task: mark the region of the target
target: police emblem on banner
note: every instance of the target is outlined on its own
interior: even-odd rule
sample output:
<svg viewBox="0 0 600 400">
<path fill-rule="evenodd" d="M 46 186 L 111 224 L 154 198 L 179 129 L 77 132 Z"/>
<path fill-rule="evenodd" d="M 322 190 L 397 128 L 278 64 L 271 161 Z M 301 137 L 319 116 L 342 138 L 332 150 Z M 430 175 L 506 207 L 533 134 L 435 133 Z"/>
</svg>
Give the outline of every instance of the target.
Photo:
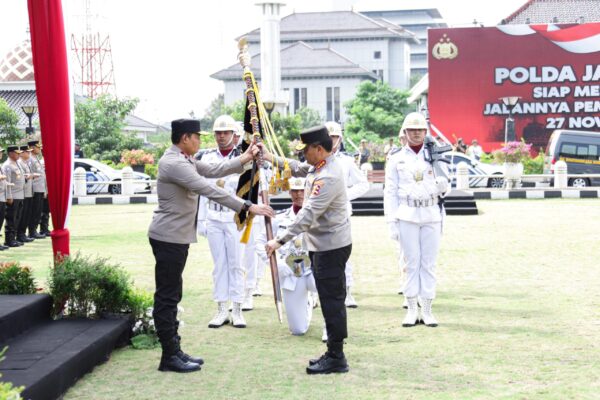
<svg viewBox="0 0 600 400">
<path fill-rule="evenodd" d="M 458 55 L 458 50 L 457 46 L 453 43 L 451 41 L 447 34 L 444 34 L 440 41 L 433 46 L 432 51 L 432 56 L 438 60 L 447 59 L 455 59 Z"/>
</svg>

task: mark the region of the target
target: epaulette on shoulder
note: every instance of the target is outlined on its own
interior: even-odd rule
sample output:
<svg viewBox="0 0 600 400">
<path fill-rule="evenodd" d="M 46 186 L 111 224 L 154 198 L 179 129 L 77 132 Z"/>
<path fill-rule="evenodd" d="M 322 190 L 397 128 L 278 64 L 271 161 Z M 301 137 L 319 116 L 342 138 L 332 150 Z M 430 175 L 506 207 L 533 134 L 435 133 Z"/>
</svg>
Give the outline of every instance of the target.
<svg viewBox="0 0 600 400">
<path fill-rule="evenodd" d="M 395 154 L 401 151 L 402 149 L 402 147 L 398 147 L 400 148 L 396 148 L 391 151 L 390 152 L 389 154 L 390 156 Z"/>
<path fill-rule="evenodd" d="M 201 160 L 203 156 L 204 156 L 211 153 L 215 153 L 217 150 L 216 148 L 213 148 L 209 149 L 202 149 L 198 151 L 194 157 L 197 160 Z"/>
</svg>

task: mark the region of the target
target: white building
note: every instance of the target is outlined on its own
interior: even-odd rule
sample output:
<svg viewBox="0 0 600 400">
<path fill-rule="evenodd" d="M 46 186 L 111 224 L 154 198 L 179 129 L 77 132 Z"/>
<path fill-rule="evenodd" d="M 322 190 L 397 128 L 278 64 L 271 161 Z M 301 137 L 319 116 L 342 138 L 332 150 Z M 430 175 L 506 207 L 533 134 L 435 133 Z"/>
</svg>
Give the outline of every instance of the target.
<svg viewBox="0 0 600 400">
<path fill-rule="evenodd" d="M 449 26 L 442 20 L 440 12 L 434 8 L 428 8 L 426 9 L 390 10 L 386 11 L 365 11 L 361 13 L 371 18 L 381 18 L 402 27 L 407 30 L 414 33 L 419 40 L 420 43 L 411 44 L 410 48 L 411 58 L 410 62 L 411 76 L 421 76 L 427 73 L 427 35 L 428 28 L 445 28 Z"/>
<path fill-rule="evenodd" d="M 344 103 L 353 98 L 360 81 L 381 79 L 395 88 L 408 89 L 410 84 L 410 45 L 420 43 L 415 35 L 399 26 L 380 18 L 371 18 L 353 11 L 336 11 L 312 13 L 294 13 L 282 18 L 280 26 L 282 89 L 289 91 L 288 112 L 293 113 L 302 107 L 307 107 L 318 111 L 323 119 L 344 122 L 346 118 Z M 244 88 L 241 67 L 237 64 L 211 75 L 225 83 L 225 104 L 231 104 L 243 98 Z M 252 70 L 260 81 L 260 28 L 246 34 L 252 59 Z"/>
</svg>

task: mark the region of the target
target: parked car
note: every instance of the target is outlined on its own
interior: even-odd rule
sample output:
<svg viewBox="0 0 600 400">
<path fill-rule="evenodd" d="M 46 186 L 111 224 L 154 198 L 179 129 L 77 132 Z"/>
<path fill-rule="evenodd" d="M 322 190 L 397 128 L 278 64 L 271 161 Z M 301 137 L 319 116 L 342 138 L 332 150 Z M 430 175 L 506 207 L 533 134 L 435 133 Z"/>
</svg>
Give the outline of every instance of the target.
<svg viewBox="0 0 600 400">
<path fill-rule="evenodd" d="M 553 174 L 556 161 L 561 160 L 567 163 L 567 174 L 600 174 L 600 132 L 579 131 L 567 130 L 555 130 L 551 135 L 546 150 L 544 162 L 544 174 Z M 568 181 L 568 186 L 581 187 L 596 186 L 600 185 L 600 178 L 576 177 L 571 177 Z"/>
<path fill-rule="evenodd" d="M 87 191 L 88 194 L 98 194 L 100 193 L 121 194 L 121 184 L 109 184 L 101 182 L 120 181 L 122 178 L 122 172 L 98 161 L 91 159 L 75 159 L 74 166 L 75 170 L 80 167 L 86 171 Z M 150 176 L 146 174 L 133 171 L 134 180 L 140 180 L 149 181 L 146 183 L 134 183 L 134 193 L 148 193 L 151 191 Z"/>
<path fill-rule="evenodd" d="M 452 177 L 452 186 L 456 186 L 456 166 L 461 162 L 467 163 L 469 175 L 501 175 L 498 177 L 492 177 L 488 178 L 480 177 L 473 177 L 469 179 L 469 187 L 482 187 L 499 188 L 503 187 L 504 181 L 502 175 L 504 174 L 504 170 L 503 166 L 483 163 L 460 152 L 444 152 L 443 157 L 449 162 L 448 167 L 450 174 Z"/>
</svg>

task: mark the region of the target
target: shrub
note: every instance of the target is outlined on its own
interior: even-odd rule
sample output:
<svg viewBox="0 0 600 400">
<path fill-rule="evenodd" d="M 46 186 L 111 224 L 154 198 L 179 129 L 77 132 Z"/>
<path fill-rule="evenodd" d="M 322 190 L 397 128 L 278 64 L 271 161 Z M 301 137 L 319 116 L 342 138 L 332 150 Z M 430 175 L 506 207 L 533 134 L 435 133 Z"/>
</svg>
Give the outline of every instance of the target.
<svg viewBox="0 0 600 400">
<path fill-rule="evenodd" d="M 35 281 L 32 275 L 30 268 L 26 266 L 22 266 L 17 262 L 5 262 L 0 264 L 0 294 L 33 294 L 37 292 Z"/>
<path fill-rule="evenodd" d="M 134 290 L 129 293 L 129 305 L 134 323 L 132 329 L 132 346 L 136 349 L 151 349 L 157 347 L 159 343 L 152 314 L 153 308 L 153 294 L 140 290 Z"/>
<path fill-rule="evenodd" d="M 139 150 L 134 149 L 132 150 L 126 150 L 122 152 L 121 157 L 121 163 L 129 165 L 137 165 L 154 164 L 154 158 L 152 154 L 148 153 L 143 150 L 139 149 Z"/>
<path fill-rule="evenodd" d="M 493 152 L 494 159 L 499 163 L 521 163 L 530 158 L 530 154 L 531 144 L 527 144 L 523 141 L 515 141 L 506 143 L 504 147 L 500 149 Z"/>
<path fill-rule="evenodd" d="M 156 179 L 158 174 L 158 165 L 154 164 L 146 164 L 144 168 L 144 172 L 148 175 L 149 175 L 151 179 Z"/>
<path fill-rule="evenodd" d="M 129 294 L 132 289 L 130 277 L 119 265 L 109 263 L 108 259 L 84 257 L 78 253 L 74 256 L 67 256 L 50 271 L 49 283 L 50 293 L 53 297 L 55 314 L 62 311 L 64 306 L 67 315 L 75 317 L 88 317 L 99 316 L 105 313 L 120 313 L 129 311 Z"/>
<path fill-rule="evenodd" d="M 524 168 L 524 174 L 542 174 L 544 165 L 544 154 L 540 152 L 535 158 L 528 158 L 523 162 Z"/>
<path fill-rule="evenodd" d="M 19 387 L 15 387 L 9 382 L 0 382 L 0 399 L 5 400 L 19 400 L 23 398 L 19 394 L 24 390 L 23 386 Z M 8 348 L 5 347 L 0 353 L 0 363 L 4 358 L 4 354 Z M 0 373 L 0 378 L 2 375 Z"/>
</svg>

